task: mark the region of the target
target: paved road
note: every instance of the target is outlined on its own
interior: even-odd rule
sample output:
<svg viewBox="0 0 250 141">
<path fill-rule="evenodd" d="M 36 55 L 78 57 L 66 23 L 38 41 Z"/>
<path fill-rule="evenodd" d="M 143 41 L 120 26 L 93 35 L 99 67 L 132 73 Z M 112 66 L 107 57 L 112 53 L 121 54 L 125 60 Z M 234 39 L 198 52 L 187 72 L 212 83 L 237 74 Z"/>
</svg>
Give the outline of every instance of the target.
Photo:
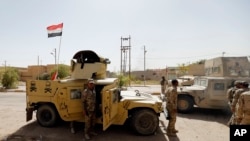
<svg viewBox="0 0 250 141">
<path fill-rule="evenodd" d="M 178 137 L 176 138 L 166 136 L 166 132 L 162 129 L 167 125 L 168 122 L 162 114 L 160 120 L 160 127 L 155 135 L 151 136 L 138 136 L 132 133 L 127 126 L 112 126 L 105 131 L 101 131 L 101 125 L 98 126 L 99 135 L 92 140 L 101 141 L 117 141 L 115 140 L 124 141 L 150 141 L 154 140 L 161 141 L 212 141 L 216 140 L 221 141 L 229 141 L 229 129 L 226 125 L 230 115 L 224 111 L 216 110 L 208 110 L 196 108 L 193 113 L 189 114 L 178 114 L 176 127 L 179 129 Z M 0 92 L 0 140 L 6 140 L 7 137 L 12 138 L 13 141 L 24 139 L 28 140 L 45 141 L 63 141 L 61 140 L 70 141 L 78 141 L 82 140 L 83 136 L 83 123 L 78 123 L 76 127 L 77 133 L 72 135 L 69 130 L 69 124 L 64 122 L 56 127 L 52 128 L 45 128 L 39 126 L 35 119 L 29 122 L 25 122 L 25 92 L 8 92 L 4 93 Z M 131 90 L 138 89 L 138 90 L 147 92 L 156 90 L 158 87 L 151 86 L 149 87 L 134 87 L 128 88 Z M 12 139 L 7 139 L 9 141 Z"/>
</svg>

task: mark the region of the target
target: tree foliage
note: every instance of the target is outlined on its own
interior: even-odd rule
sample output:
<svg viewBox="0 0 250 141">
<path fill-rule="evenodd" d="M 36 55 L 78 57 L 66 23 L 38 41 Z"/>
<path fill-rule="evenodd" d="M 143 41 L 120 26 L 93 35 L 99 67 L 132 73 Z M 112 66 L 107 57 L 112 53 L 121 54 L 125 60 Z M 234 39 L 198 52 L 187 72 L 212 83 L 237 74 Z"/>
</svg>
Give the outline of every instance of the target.
<svg viewBox="0 0 250 141">
<path fill-rule="evenodd" d="M 50 79 L 50 75 L 48 73 L 44 73 L 40 75 L 39 76 L 39 80 L 49 80 Z"/>
<path fill-rule="evenodd" d="M 122 75 L 118 75 L 119 83 L 120 88 L 121 87 L 124 86 L 128 86 L 129 81 L 129 77 L 127 76 Z"/>
<path fill-rule="evenodd" d="M 184 64 L 180 64 L 178 65 L 179 69 L 180 75 L 184 75 L 188 72 L 189 68 L 189 66 L 188 66 L 183 63 Z"/>
<path fill-rule="evenodd" d="M 61 79 L 62 79 L 70 75 L 70 67 L 66 65 L 61 64 L 61 65 L 58 66 L 58 73 L 57 77 Z M 57 70 L 57 68 L 55 68 L 55 70 L 54 68 L 50 74 L 50 80 L 52 76 Z"/>
<path fill-rule="evenodd" d="M 193 64 L 205 64 L 206 59 L 202 59 L 198 61 Z"/>
<path fill-rule="evenodd" d="M 18 70 L 13 68 L 8 68 L 3 74 L 2 78 L 2 82 L 1 82 L 4 88 L 5 87 L 7 89 L 11 88 L 15 88 L 17 84 L 19 79 Z"/>
</svg>

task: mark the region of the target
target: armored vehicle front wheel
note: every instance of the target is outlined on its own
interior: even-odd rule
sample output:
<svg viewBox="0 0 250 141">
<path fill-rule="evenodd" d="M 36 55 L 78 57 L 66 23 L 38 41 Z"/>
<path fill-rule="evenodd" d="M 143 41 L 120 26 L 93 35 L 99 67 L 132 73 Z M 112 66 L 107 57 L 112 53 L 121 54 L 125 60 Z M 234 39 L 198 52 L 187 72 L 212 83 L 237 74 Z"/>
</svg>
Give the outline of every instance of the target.
<svg viewBox="0 0 250 141">
<path fill-rule="evenodd" d="M 187 113 L 192 111 L 193 109 L 194 103 L 191 97 L 184 95 L 179 95 L 178 98 L 177 107 L 179 112 L 183 113 Z"/>
<path fill-rule="evenodd" d="M 159 125 L 159 119 L 157 115 L 154 111 L 147 109 L 141 109 L 143 110 L 139 110 L 135 111 L 133 115 L 132 116 L 131 125 L 134 131 L 142 135 L 149 135 L 154 134 L 157 129 Z"/>
<path fill-rule="evenodd" d="M 52 106 L 48 105 L 43 105 L 39 107 L 37 111 L 36 116 L 38 123 L 42 126 L 47 127 L 51 127 L 55 125 L 57 120 L 57 114 L 55 110 Z"/>
</svg>

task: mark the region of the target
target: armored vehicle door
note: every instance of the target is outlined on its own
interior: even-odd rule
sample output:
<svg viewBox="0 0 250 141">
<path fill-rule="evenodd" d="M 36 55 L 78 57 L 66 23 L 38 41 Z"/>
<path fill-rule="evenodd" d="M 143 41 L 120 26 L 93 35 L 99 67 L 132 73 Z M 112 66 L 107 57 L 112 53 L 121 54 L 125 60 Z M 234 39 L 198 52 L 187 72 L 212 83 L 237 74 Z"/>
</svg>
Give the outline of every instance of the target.
<svg viewBox="0 0 250 141">
<path fill-rule="evenodd" d="M 226 80 L 222 79 L 213 79 L 215 80 L 210 80 L 209 85 L 208 91 L 207 89 L 209 95 L 209 99 L 207 104 L 211 107 L 216 108 L 226 107 L 227 105 L 227 95 L 226 93 L 227 89 L 227 85 L 228 85 Z"/>
<path fill-rule="evenodd" d="M 118 109 L 119 95 L 119 91 L 116 89 L 108 89 L 110 90 L 103 91 L 102 96 L 102 105 L 103 121 L 103 130 L 105 130 L 116 120 L 116 116 L 118 113 Z"/>
<path fill-rule="evenodd" d="M 83 110 L 82 107 L 81 96 L 81 92 L 83 88 L 81 87 L 68 87 L 67 90 L 67 96 L 66 101 L 67 109 L 69 116 L 72 116 L 72 118 L 77 117 L 82 117 L 82 115 L 81 115 Z"/>
</svg>

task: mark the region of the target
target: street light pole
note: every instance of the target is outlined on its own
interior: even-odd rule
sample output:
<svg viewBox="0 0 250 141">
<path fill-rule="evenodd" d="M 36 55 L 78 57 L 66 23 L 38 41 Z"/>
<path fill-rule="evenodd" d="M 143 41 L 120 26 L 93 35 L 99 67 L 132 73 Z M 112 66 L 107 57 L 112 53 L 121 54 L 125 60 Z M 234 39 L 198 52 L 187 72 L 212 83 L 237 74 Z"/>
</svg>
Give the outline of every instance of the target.
<svg viewBox="0 0 250 141">
<path fill-rule="evenodd" d="M 224 57 L 224 54 L 227 52 L 222 52 L 222 57 Z"/>
<path fill-rule="evenodd" d="M 55 58 L 55 66 L 57 64 L 56 60 L 56 56 L 57 52 L 56 54 L 56 48 L 54 49 L 55 55 L 54 54 Z"/>
<path fill-rule="evenodd" d="M 145 71 L 146 65 L 146 60 L 145 55 L 146 57 L 146 52 L 147 52 L 145 48 L 145 44 L 144 46 L 144 87 L 145 85 L 145 79 L 146 75 L 145 77 L 146 73 Z"/>
<path fill-rule="evenodd" d="M 54 56 L 55 60 L 55 67 L 56 65 L 56 47 L 54 50 L 54 54 L 53 52 L 50 53 Z"/>
</svg>

